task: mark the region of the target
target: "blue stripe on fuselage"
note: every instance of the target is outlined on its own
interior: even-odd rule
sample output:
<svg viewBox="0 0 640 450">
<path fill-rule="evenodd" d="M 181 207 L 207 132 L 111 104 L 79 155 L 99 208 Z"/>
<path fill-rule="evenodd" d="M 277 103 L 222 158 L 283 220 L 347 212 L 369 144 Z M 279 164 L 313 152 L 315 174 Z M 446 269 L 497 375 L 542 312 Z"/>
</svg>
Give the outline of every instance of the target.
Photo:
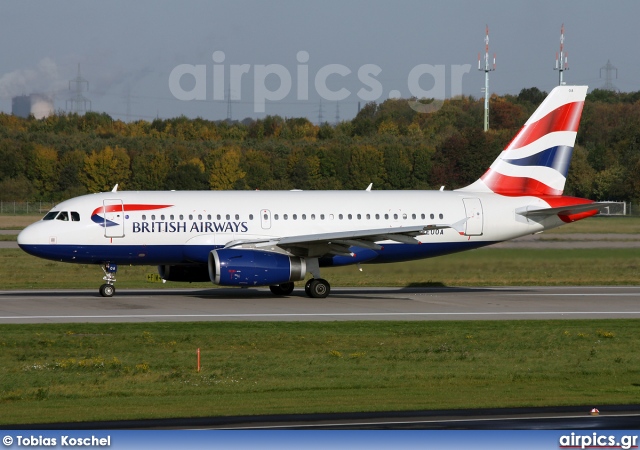
<svg viewBox="0 0 640 450">
<path fill-rule="evenodd" d="M 361 261 L 357 256 L 365 252 L 372 252 L 372 250 L 366 250 L 351 246 L 350 250 L 357 255 L 356 257 L 342 256 L 328 256 L 320 259 L 320 267 L 340 266 L 354 264 L 360 262 L 368 264 L 373 263 L 387 263 L 407 261 L 422 259 L 440 256 L 478 248 L 494 244 L 494 241 L 468 241 L 464 242 L 424 243 L 419 245 L 407 244 L 385 244 L 382 250 L 376 250 L 377 257 L 369 258 L 365 261 Z"/>
<path fill-rule="evenodd" d="M 176 263 L 199 262 L 206 263 L 208 254 L 214 247 L 202 247 L 202 259 L 197 261 L 191 261 L 184 258 L 185 245 L 160 245 L 156 246 L 134 245 L 90 245 L 86 246 L 70 245 L 19 245 L 25 252 L 43 258 L 58 261 L 76 263 L 93 264 L 105 262 L 111 262 L 117 264 L 146 265 L 172 264 Z"/>
<path fill-rule="evenodd" d="M 25 252 L 43 258 L 58 261 L 75 263 L 92 264 L 107 262 L 118 264 L 145 265 L 175 264 L 184 263 L 207 263 L 210 251 L 222 246 L 149 245 L 84 245 L 19 245 Z M 439 256 L 482 247 L 496 243 L 489 241 L 468 241 L 451 243 L 424 243 L 420 245 L 402 244 L 386 244 L 382 250 L 371 250 L 354 247 L 350 249 L 356 256 L 342 256 L 324 257 L 320 259 L 320 265 L 324 267 L 331 266 L 340 266 L 358 263 L 385 263 L 406 261 Z"/>
</svg>

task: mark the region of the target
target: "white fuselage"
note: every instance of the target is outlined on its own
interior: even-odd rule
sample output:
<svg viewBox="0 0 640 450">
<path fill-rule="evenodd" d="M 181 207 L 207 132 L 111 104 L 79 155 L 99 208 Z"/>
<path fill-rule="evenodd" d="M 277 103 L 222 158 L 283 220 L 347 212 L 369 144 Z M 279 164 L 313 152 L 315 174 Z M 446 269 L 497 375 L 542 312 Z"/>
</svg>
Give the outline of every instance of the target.
<svg viewBox="0 0 640 450">
<path fill-rule="evenodd" d="M 362 262 L 383 262 L 416 259 L 460 251 L 511 239 L 561 225 L 562 221 L 556 217 L 534 222 L 516 214 L 515 209 L 528 206 L 548 207 L 547 203 L 537 197 L 510 197 L 493 194 L 456 191 L 174 191 L 167 192 L 151 191 L 143 192 L 124 191 L 86 195 L 60 203 L 51 211 L 68 211 L 67 220 L 42 220 L 27 227 L 19 236 L 18 243 L 26 252 L 54 260 L 83 263 L 150 264 L 206 263 L 208 251 L 236 241 L 250 241 L 350 231 L 418 226 L 437 226 L 462 222 L 461 229 L 448 228 L 431 230 L 415 238 L 423 245 L 383 241 L 384 249 L 376 252 L 377 256 Z M 348 259 L 335 265 L 349 264 Z"/>
</svg>

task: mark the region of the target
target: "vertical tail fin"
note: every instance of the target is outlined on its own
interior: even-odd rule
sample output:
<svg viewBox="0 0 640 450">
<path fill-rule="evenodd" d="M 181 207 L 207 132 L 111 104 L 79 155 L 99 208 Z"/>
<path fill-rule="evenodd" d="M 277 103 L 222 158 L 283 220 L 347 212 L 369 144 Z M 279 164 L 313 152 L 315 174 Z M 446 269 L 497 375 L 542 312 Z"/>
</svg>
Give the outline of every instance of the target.
<svg viewBox="0 0 640 450">
<path fill-rule="evenodd" d="M 562 195 L 577 133 L 579 123 L 588 86 L 557 86 L 551 92 L 483 176 L 473 184 L 461 189 L 463 191 L 490 192 L 508 196 L 555 196 Z"/>
</svg>

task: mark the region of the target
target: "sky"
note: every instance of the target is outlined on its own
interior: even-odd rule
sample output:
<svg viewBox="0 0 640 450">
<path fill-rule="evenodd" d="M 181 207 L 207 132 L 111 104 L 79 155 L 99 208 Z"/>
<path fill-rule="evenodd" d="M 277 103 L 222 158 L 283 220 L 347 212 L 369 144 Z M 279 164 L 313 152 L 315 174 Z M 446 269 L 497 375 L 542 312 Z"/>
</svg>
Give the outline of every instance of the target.
<svg viewBox="0 0 640 450">
<path fill-rule="evenodd" d="M 489 73 L 489 92 L 500 94 L 518 94 L 522 88 L 536 87 L 547 92 L 558 84 L 558 71 L 553 70 L 560 45 L 560 28 L 564 24 L 564 45 L 570 69 L 563 73 L 566 84 L 588 84 L 590 89 L 604 86 L 606 71 L 600 69 L 609 61 L 617 68 L 611 81 L 621 92 L 640 91 L 640 26 L 640 1 L 547 0 L 532 1 L 422 0 L 326 0 L 313 2 L 298 0 L 206 0 L 17 1 L 0 2 L 0 111 L 11 113 L 11 97 L 38 92 L 53 96 L 56 110 L 67 110 L 76 94 L 69 82 L 78 76 L 78 64 L 89 89 L 81 93 L 91 101 L 91 110 L 106 113 L 122 121 L 183 116 L 210 120 L 262 118 L 269 114 L 287 117 L 305 117 L 317 124 L 321 110 L 323 121 L 350 120 L 357 114 L 358 106 L 374 100 L 379 103 L 391 97 L 424 97 L 447 98 L 459 94 L 483 97 L 484 71 L 478 71 L 478 53 L 484 53 L 485 26 L 489 27 L 489 54 L 496 54 L 496 70 Z"/>
</svg>

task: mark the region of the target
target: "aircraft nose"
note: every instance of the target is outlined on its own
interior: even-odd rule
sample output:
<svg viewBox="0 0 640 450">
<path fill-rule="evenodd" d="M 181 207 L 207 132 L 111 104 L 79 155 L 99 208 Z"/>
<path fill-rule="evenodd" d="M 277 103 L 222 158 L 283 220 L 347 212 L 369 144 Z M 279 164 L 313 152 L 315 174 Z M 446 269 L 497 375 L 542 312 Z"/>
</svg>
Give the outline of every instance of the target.
<svg viewBox="0 0 640 450">
<path fill-rule="evenodd" d="M 40 244 L 42 239 L 36 229 L 38 227 L 33 224 L 23 229 L 18 235 L 17 240 L 18 245 L 24 250 L 27 246 Z"/>
</svg>

